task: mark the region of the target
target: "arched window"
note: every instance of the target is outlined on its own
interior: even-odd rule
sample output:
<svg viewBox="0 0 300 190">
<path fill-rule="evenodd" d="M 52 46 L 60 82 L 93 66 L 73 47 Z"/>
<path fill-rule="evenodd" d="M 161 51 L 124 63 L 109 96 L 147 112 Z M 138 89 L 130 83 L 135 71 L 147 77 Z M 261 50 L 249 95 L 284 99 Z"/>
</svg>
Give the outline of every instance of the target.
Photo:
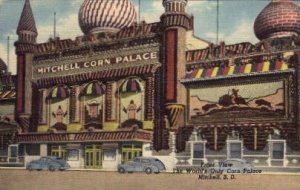
<svg viewBox="0 0 300 190">
<path fill-rule="evenodd" d="M 80 94 L 80 96 L 82 99 L 84 103 L 84 112 L 82 113 L 84 117 L 84 123 L 85 129 L 102 129 L 103 125 L 104 105 L 105 85 L 98 81 L 92 81 L 84 86 Z"/>
<path fill-rule="evenodd" d="M 58 131 L 66 131 L 67 129 L 67 125 L 69 122 L 69 116 L 68 118 L 69 112 L 69 88 L 65 85 L 57 85 L 51 89 L 47 97 L 49 105 L 50 123 L 51 130 L 52 129 L 54 129 Z"/>
<path fill-rule="evenodd" d="M 122 128 L 135 127 L 142 128 L 143 126 L 142 120 L 143 120 L 144 111 L 143 107 L 144 103 L 144 97 L 143 82 L 141 79 L 134 77 L 130 78 L 128 78 L 122 81 L 121 81 L 116 93 L 119 99 L 119 108 L 120 112 L 119 115 L 120 125 Z"/>
</svg>

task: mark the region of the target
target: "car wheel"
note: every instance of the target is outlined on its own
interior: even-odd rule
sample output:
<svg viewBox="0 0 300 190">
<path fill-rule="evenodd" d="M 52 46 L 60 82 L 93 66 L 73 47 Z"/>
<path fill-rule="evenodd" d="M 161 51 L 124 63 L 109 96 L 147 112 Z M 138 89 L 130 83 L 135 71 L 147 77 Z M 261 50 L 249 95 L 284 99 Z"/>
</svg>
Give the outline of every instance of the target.
<svg viewBox="0 0 300 190">
<path fill-rule="evenodd" d="M 32 166 L 28 166 L 28 168 L 26 168 L 30 171 L 33 171 L 33 167 Z"/>
<path fill-rule="evenodd" d="M 123 168 L 119 168 L 119 173 L 125 173 L 125 169 Z"/>
<path fill-rule="evenodd" d="M 151 174 L 152 173 L 152 169 L 150 168 L 146 168 L 145 170 L 146 174 Z"/>
<path fill-rule="evenodd" d="M 53 172 L 54 170 L 55 172 L 55 167 L 53 166 L 49 166 L 49 170 Z"/>
</svg>

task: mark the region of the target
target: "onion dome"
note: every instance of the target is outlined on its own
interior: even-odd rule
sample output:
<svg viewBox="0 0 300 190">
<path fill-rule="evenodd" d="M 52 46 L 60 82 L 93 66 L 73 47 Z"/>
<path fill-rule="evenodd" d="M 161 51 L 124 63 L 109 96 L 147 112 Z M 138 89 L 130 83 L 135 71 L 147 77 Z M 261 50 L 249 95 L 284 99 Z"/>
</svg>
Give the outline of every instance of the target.
<svg viewBox="0 0 300 190">
<path fill-rule="evenodd" d="M 133 4 L 128 0 L 88 0 L 84 0 L 84 1 L 80 8 L 79 13 L 79 24 L 83 33 L 87 34 L 96 33 L 114 33 L 118 32 L 122 28 L 131 26 L 136 20 L 137 15 Z"/>
<path fill-rule="evenodd" d="M 280 37 L 285 36 L 298 35 L 300 32 L 300 7 L 294 3 L 290 0 L 274 0 L 268 4 L 260 13 L 256 19 L 254 25 L 254 30 L 257 37 L 261 40 L 269 38 Z"/>
</svg>

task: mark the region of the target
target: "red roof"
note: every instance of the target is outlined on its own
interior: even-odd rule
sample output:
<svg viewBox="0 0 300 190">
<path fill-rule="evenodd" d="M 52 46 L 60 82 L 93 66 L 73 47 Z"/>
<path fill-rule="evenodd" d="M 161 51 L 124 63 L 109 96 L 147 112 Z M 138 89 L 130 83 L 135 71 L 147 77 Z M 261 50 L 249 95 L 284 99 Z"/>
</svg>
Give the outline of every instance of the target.
<svg viewBox="0 0 300 190">
<path fill-rule="evenodd" d="M 16 138 L 18 144 L 19 143 L 48 143 L 77 142 L 113 142 L 134 141 L 149 142 L 151 141 L 152 133 L 148 131 L 142 130 L 120 130 L 116 131 L 100 131 L 88 132 L 66 133 L 34 133 L 18 134 Z"/>
</svg>

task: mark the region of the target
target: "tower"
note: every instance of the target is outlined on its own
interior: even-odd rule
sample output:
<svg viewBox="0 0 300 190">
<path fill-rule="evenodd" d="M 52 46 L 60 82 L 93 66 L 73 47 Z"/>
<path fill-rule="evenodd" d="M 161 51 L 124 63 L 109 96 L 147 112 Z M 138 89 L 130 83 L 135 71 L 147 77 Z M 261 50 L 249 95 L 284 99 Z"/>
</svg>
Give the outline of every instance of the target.
<svg viewBox="0 0 300 190">
<path fill-rule="evenodd" d="M 156 149 L 167 149 L 168 148 L 169 131 L 177 131 L 179 127 L 184 125 L 185 119 L 185 107 L 187 100 L 187 91 L 184 85 L 179 82 L 185 75 L 185 70 L 186 54 L 185 50 L 186 38 L 186 32 L 193 28 L 193 19 L 185 11 L 187 4 L 187 0 L 163 0 L 163 4 L 165 11 L 161 17 L 161 21 L 163 29 L 162 37 L 163 41 L 162 50 L 164 55 L 162 59 L 163 66 L 161 80 L 163 83 L 162 91 L 163 97 L 161 100 L 162 111 L 164 112 L 164 116 L 160 116 L 161 124 L 156 128 L 154 140 L 156 145 Z"/>
<path fill-rule="evenodd" d="M 18 40 L 15 42 L 17 59 L 17 89 L 16 114 L 16 118 L 19 123 L 24 131 L 30 131 L 34 130 L 32 126 L 32 93 L 33 95 L 31 79 L 32 81 L 32 65 L 35 49 L 36 39 L 38 35 L 34 18 L 29 0 L 25 0 L 25 3 L 22 11 L 17 30 Z"/>
</svg>

